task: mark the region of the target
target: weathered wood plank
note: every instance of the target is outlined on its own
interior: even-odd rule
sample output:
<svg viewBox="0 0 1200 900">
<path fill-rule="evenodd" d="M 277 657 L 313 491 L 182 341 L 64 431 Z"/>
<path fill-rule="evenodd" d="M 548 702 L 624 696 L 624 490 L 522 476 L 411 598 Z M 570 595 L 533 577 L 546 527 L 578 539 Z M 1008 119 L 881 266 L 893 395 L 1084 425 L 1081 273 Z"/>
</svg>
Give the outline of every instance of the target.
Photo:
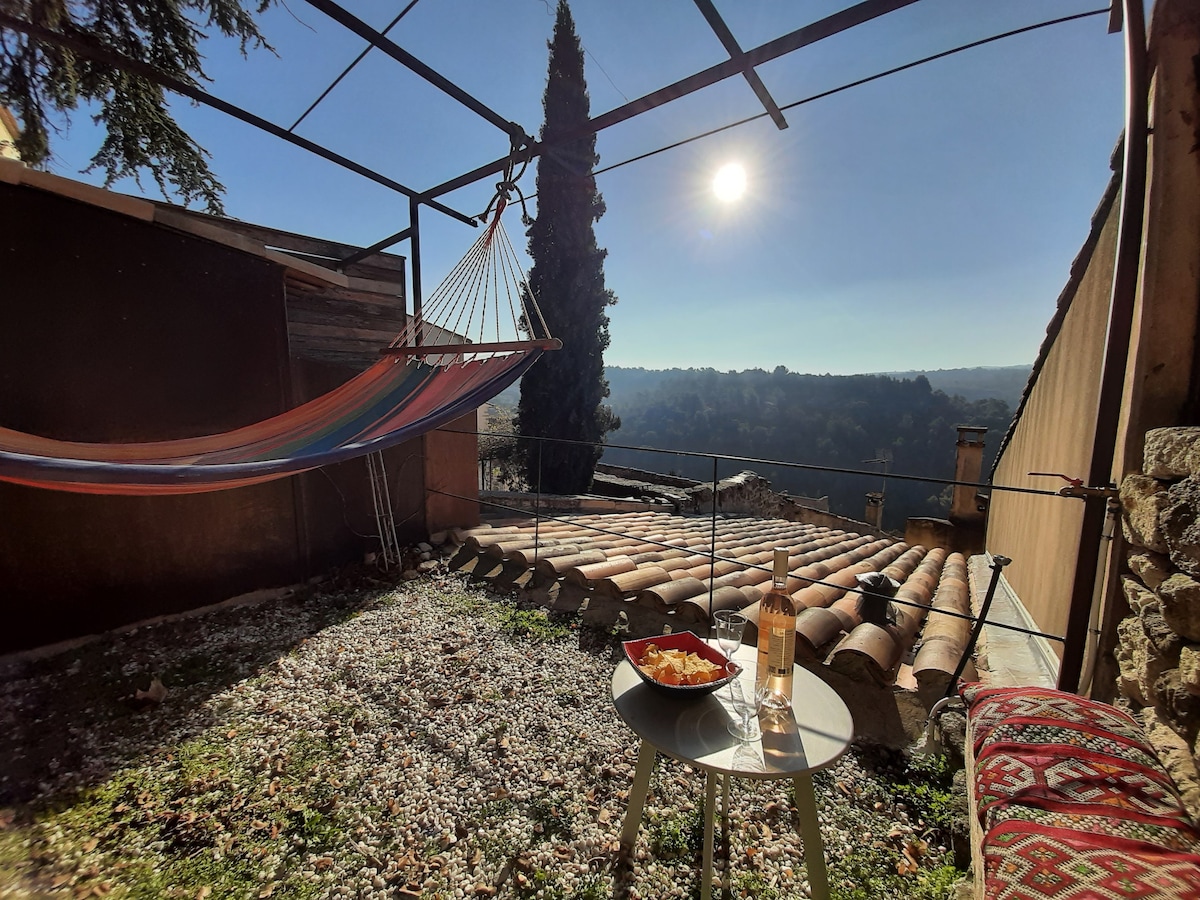
<svg viewBox="0 0 1200 900">
<path fill-rule="evenodd" d="M 406 318 L 398 311 L 367 312 L 356 308 L 338 310 L 318 309 L 289 306 L 287 316 L 288 322 L 315 325 L 324 325 L 329 324 L 389 333 L 393 336 L 401 332 L 406 324 Z"/>
<path fill-rule="evenodd" d="M 316 257 L 323 257 L 331 261 L 339 260 L 358 252 L 361 248 L 335 241 L 308 236 L 227 218 L 215 217 L 189 210 L 184 210 L 170 204 L 148 200 L 157 208 L 179 213 L 198 221 L 210 222 L 230 231 L 244 236 L 265 246 L 296 252 Z M 363 261 L 364 271 L 369 272 L 372 267 L 401 274 L 405 271 L 406 257 L 397 254 L 377 253 Z M 352 272 L 354 267 L 348 267 L 347 272 Z"/>
<path fill-rule="evenodd" d="M 353 328 L 335 324 L 299 322 L 288 320 L 288 330 L 290 335 L 313 337 L 323 337 L 333 340 L 341 340 L 348 339 L 374 343 L 376 348 L 384 344 L 395 335 L 390 329 L 362 328 Z"/>
</svg>

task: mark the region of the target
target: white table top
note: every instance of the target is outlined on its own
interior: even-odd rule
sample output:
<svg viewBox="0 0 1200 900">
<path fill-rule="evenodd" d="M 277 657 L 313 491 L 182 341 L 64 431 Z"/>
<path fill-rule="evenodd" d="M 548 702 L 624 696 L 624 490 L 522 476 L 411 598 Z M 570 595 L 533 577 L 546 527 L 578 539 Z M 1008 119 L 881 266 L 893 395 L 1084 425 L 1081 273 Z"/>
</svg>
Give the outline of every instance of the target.
<svg viewBox="0 0 1200 900">
<path fill-rule="evenodd" d="M 761 720 L 762 738 L 745 744 L 730 734 L 727 725 L 737 720 L 729 685 L 697 698 L 673 698 L 645 684 L 626 658 L 615 669 L 612 680 L 613 700 L 619 714 L 638 736 L 666 755 L 707 770 L 743 777 L 771 779 L 795 776 L 827 767 L 838 759 L 853 740 L 853 718 L 838 694 L 817 676 L 802 667 L 794 666 L 793 715 Z M 744 669 L 739 676 L 748 697 L 752 694 L 757 649 L 743 644 L 733 657 Z"/>
</svg>

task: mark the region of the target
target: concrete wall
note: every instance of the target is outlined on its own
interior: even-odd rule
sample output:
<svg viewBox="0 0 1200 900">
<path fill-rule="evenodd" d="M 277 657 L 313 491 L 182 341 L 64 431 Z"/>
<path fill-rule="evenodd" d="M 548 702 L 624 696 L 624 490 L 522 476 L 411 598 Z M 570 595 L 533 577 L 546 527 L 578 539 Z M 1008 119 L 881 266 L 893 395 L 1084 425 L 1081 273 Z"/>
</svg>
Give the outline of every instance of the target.
<svg viewBox="0 0 1200 900">
<path fill-rule="evenodd" d="M 1060 299 L 1056 318 L 1041 352 L 1041 366 L 1035 372 L 1016 421 L 999 456 L 991 480 L 998 485 L 1058 490 L 1066 484 L 1058 478 L 1031 476 L 1031 472 L 1061 473 L 1085 479 L 1090 461 L 1116 243 L 1118 205 L 1111 190 L 1097 212 L 1090 238 L 1074 265 L 1075 277 Z M 1083 510 L 1080 500 L 992 491 L 985 549 L 1013 560 L 1004 575 L 1042 631 L 1062 636 L 1065 631 Z"/>
</svg>

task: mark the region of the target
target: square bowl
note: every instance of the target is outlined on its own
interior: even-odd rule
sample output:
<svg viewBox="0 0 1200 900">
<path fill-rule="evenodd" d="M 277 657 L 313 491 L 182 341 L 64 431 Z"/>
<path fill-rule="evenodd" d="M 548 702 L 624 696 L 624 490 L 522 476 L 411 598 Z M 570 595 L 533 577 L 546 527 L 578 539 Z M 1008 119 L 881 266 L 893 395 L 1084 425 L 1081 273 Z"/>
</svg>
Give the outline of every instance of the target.
<svg viewBox="0 0 1200 900">
<path fill-rule="evenodd" d="M 720 650 L 708 644 L 693 632 L 685 631 L 623 642 L 623 647 L 627 658 L 642 681 L 662 693 L 677 697 L 696 697 L 708 694 L 727 684 L 742 671 L 742 667 L 734 661 L 732 674 L 727 668 L 725 676 L 706 683 L 694 685 L 671 685 L 658 681 L 643 671 L 639 666 L 649 645 L 654 644 L 660 648 L 694 653 L 701 658 L 724 668 L 732 662 Z"/>
</svg>

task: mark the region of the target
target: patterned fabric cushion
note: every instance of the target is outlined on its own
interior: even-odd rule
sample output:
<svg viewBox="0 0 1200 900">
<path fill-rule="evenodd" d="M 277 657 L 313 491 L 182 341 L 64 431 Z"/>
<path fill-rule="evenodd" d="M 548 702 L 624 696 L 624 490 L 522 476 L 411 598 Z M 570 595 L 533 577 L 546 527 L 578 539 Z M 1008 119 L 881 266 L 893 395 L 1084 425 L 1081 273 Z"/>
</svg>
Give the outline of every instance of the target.
<svg viewBox="0 0 1200 900">
<path fill-rule="evenodd" d="M 991 830 L 984 844 L 985 894 L 994 900 L 1141 900 L 1196 900 L 1200 895 L 1200 857 L 1091 833 L 1057 828 L 1012 819 Z"/>
<path fill-rule="evenodd" d="M 1140 760 L 1130 759 L 1128 755 L 1107 754 L 1056 742 L 1043 744 L 991 744 L 976 761 L 975 778 L 976 803 L 985 829 L 1006 818 L 1009 806 L 1028 806 L 1071 815 L 1106 815 L 1135 829 L 1142 823 L 1189 829 L 1191 824 L 1175 787 L 1156 759 L 1139 751 Z"/>
<path fill-rule="evenodd" d="M 1200 898 L 1200 833 L 1187 815 L 1175 787 L 1132 718 L 1109 705 L 1046 688 L 990 688 L 970 684 L 962 689 L 970 717 L 975 768 L 974 798 L 984 836 L 982 848 L 987 897 L 1008 900 L 1142 898 Z"/>
<path fill-rule="evenodd" d="M 1029 722 L 1039 724 L 1067 724 L 1072 729 L 1123 739 L 1131 743 L 1145 746 L 1144 737 L 1140 727 L 1129 715 L 1107 704 L 1052 689 L 1035 687 L 989 688 L 977 683 L 965 685 L 960 692 L 968 706 L 974 736 L 976 753 L 993 728 L 1005 722 Z"/>
</svg>

